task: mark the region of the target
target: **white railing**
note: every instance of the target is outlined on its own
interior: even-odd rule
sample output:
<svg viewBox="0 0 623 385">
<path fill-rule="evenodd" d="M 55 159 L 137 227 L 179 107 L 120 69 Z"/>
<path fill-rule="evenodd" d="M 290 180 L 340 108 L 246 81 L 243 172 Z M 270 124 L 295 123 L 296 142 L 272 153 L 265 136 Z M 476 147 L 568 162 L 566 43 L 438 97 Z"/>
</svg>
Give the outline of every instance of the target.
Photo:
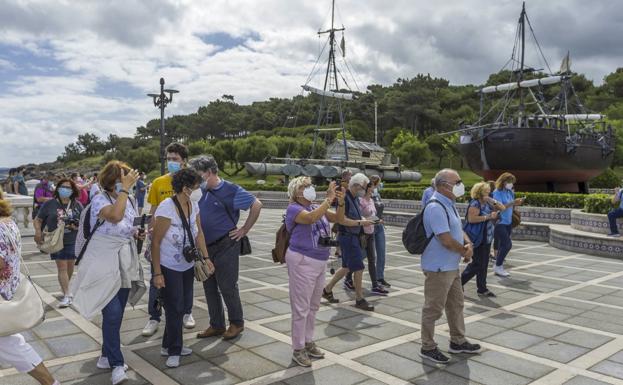
<svg viewBox="0 0 623 385">
<path fill-rule="evenodd" d="M 30 196 L 26 196 L 10 194 L 6 194 L 6 198 L 10 201 L 13 209 L 13 217 L 18 225 L 23 226 L 23 228 L 29 228 L 32 223 L 32 214 L 33 198 Z"/>
</svg>

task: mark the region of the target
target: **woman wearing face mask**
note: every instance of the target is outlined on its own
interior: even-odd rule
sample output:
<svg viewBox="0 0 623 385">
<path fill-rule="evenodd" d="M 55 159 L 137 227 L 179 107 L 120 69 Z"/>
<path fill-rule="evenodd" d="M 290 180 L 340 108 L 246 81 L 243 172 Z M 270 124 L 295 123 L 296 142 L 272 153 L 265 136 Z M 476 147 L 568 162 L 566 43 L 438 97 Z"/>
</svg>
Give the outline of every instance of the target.
<svg viewBox="0 0 623 385">
<path fill-rule="evenodd" d="M 377 223 L 374 227 L 374 237 L 376 257 L 376 268 L 377 282 L 385 288 L 392 287 L 384 278 L 386 251 L 386 240 L 384 223 Z M 383 183 L 379 175 L 374 175 L 370 177 L 370 179 L 374 186 L 372 197 L 377 217 L 382 220 L 383 219 L 384 205 L 380 193 L 383 188 Z"/>
<path fill-rule="evenodd" d="M 68 179 L 61 179 L 58 183 L 54 192 L 54 199 L 45 202 L 38 212 L 37 216 L 34 222 L 35 234 L 35 242 L 39 245 L 43 243 L 43 239 L 42 230 L 45 229 L 49 232 L 53 232 L 61 222 L 64 222 L 63 249 L 56 253 L 51 253 L 51 259 L 56 262 L 59 283 L 63 294 L 63 299 L 59 302 L 59 307 L 63 308 L 71 305 L 72 298 L 69 289 L 69 282 L 73 274 L 76 256 L 74 251 L 78 229 L 79 220 L 83 207 L 77 200 L 80 194 L 78 188 L 72 180 Z"/>
<path fill-rule="evenodd" d="M 151 252 L 153 273 L 153 285 L 160 290 L 164 304 L 166 321 L 162 344 L 161 354 L 168 357 L 165 365 L 172 368 L 180 366 L 180 356 L 186 356 L 192 353 L 191 349 L 183 346 L 183 320 L 188 303 L 193 301 L 194 260 L 187 260 L 185 251 L 193 244 L 205 259 L 209 256 L 200 224 L 198 201 L 203 197 L 200 185 L 202 178 L 194 169 L 182 169 L 174 174 L 172 178 L 172 185 L 175 195 L 166 199 L 160 204 L 155 212 L 155 221 L 151 246 Z M 189 226 L 193 238 L 192 242 L 188 239 L 189 235 L 185 223 Z M 212 263 L 206 260 L 210 271 L 214 270 Z"/>
<path fill-rule="evenodd" d="M 285 220 L 286 227 L 291 236 L 288 249 L 285 256 L 288 270 L 289 282 L 290 301 L 292 312 L 292 339 L 293 355 L 292 360 L 301 366 L 311 367 L 311 358 L 323 358 L 324 354 L 317 347 L 313 341 L 315 320 L 315 316 L 319 306 L 324 286 L 326 265 L 330 252 L 330 246 L 328 242 L 331 236 L 331 226 L 329 222 L 337 222 L 344 216 L 344 200 L 342 192 L 336 192 L 335 182 L 331 183 L 327 191 L 326 198 L 320 205 L 312 203 L 316 200 L 316 192 L 309 177 L 296 177 L 289 183 L 288 192 L 290 203 L 287 209 Z M 331 203 L 337 196 L 338 208 L 337 213 L 330 210 Z"/>
<path fill-rule="evenodd" d="M 362 226 L 374 225 L 374 222 L 363 218 L 359 201 L 365 194 L 366 187 L 370 182 L 368 177 L 361 173 L 352 176 L 349 182 L 349 187 L 346 191 L 344 197 L 344 218 L 339 217 L 338 238 L 342 253 L 342 268 L 335 272 L 334 276 L 326 286 L 323 292 L 323 297 L 331 303 L 337 302 L 333 295 L 332 290 L 336 283 L 344 277 L 349 272 L 353 271 L 353 284 L 355 292 L 355 307 L 368 311 L 374 311 L 374 306 L 368 303 L 363 294 L 362 279 L 365 266 L 363 262 L 363 252 L 360 241 L 360 236 L 363 231 Z"/>
<path fill-rule="evenodd" d="M 371 225 L 363 226 L 363 232 L 360 236 L 361 246 L 368 263 L 368 271 L 372 285 L 371 292 L 378 295 L 387 295 L 389 292 L 378 282 L 377 273 L 375 242 L 375 224 Z M 372 197 L 374 190 L 372 180 L 366 187 L 364 196 L 359 198 L 359 201 L 362 218 L 378 218 L 375 203 Z M 345 279 L 346 283 L 350 281 L 350 286 L 354 287 L 352 280 L 352 272 L 349 272 Z M 347 287 L 349 286 L 345 283 Z"/>
<path fill-rule="evenodd" d="M 94 197 L 90 207 L 90 228 L 94 233 L 83 255 L 78 272 L 71 284 L 71 292 L 75 295 L 73 304 L 88 321 L 101 312 L 102 316 L 102 333 L 103 337 L 102 354 L 97 363 L 99 369 L 112 369 L 112 383 L 115 385 L 127 380 L 126 368 L 120 346 L 120 330 L 127 301 L 134 306 L 140 299 L 145 290 L 142 267 L 138 256 L 135 239 L 145 239 L 133 224 L 137 214 L 136 202 L 129 196 L 129 192 L 138 179 L 138 172 L 121 161 L 110 161 L 99 174 L 99 183 L 103 191 Z"/>
<path fill-rule="evenodd" d="M 512 217 L 513 207 L 523 204 L 523 199 L 519 198 L 515 198 L 515 194 L 513 190 L 513 184 L 517 181 L 514 175 L 506 172 L 500 175 L 495 183 L 496 189 L 492 195 L 493 199 L 499 202 L 501 211 L 499 215 L 499 220 L 495 226 L 494 233 L 494 237 L 498 247 L 496 256 L 496 260 L 494 270 L 495 274 L 502 277 L 507 277 L 511 275 L 504 269 L 503 264 L 505 259 L 512 247 L 511 235 L 512 229 Z"/>
</svg>

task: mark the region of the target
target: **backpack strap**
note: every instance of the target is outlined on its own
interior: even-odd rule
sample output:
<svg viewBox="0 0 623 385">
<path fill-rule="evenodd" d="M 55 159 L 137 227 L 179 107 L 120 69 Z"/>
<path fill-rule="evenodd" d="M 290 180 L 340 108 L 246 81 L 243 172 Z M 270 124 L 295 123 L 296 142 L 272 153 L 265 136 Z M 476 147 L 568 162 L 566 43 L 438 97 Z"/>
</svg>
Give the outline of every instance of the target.
<svg viewBox="0 0 623 385">
<path fill-rule="evenodd" d="M 444 204 L 437 199 L 431 198 L 427 203 L 422 212 L 423 220 L 426 207 L 428 207 L 432 202 L 436 202 L 437 203 L 442 207 L 446 215 L 448 223 L 449 228 L 450 226 L 450 220 L 448 212 Z M 433 238 L 435 235 L 433 232 L 430 237 L 427 237 L 429 240 Z"/>
<path fill-rule="evenodd" d="M 76 259 L 75 265 L 78 265 L 82 258 L 92 237 L 95 233 L 98 228 L 104 224 L 105 220 L 98 217 L 95 224 L 86 238 L 84 243 L 79 254 Z M 88 215 L 85 214 L 85 220 L 90 221 L 91 207 L 89 203 L 88 209 Z M 111 197 L 106 192 L 105 194 L 106 196 L 113 205 Z"/>
</svg>

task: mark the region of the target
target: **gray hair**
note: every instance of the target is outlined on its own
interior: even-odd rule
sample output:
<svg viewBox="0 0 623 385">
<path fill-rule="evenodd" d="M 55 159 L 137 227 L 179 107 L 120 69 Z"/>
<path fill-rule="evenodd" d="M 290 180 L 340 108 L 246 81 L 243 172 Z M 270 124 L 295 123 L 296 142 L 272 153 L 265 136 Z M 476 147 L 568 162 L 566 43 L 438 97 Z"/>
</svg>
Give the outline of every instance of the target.
<svg viewBox="0 0 623 385">
<path fill-rule="evenodd" d="M 435 177 L 432 177 L 430 183 L 431 187 L 435 188 Z"/>
<path fill-rule="evenodd" d="M 357 184 L 365 188 L 370 183 L 369 179 L 365 174 L 361 173 L 357 173 L 351 177 L 349 184 L 349 188 L 353 186 L 355 184 Z"/>
<path fill-rule="evenodd" d="M 439 189 L 440 185 L 444 182 L 447 182 L 447 177 L 452 174 L 454 174 L 458 175 L 458 172 L 453 169 L 448 168 L 440 170 L 436 175 L 435 174 L 434 181 L 435 189 Z"/>
<path fill-rule="evenodd" d="M 196 157 L 190 160 L 189 163 L 190 168 L 194 169 L 199 172 L 210 172 L 214 174 L 218 174 L 218 165 L 216 161 L 212 155 L 201 155 L 203 156 Z"/>
</svg>

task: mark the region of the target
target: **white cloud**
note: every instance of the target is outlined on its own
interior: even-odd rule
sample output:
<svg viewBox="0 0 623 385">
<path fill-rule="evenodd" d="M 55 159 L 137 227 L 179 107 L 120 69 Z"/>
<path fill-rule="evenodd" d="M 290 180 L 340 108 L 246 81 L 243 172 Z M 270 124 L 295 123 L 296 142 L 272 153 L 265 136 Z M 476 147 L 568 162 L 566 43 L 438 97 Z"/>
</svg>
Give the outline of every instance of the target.
<svg viewBox="0 0 623 385">
<path fill-rule="evenodd" d="M 188 113 L 223 94 L 233 94 L 238 102 L 247 103 L 273 96 L 286 97 L 298 94 L 324 42 L 315 32 L 328 26 L 330 1 L 250 0 L 156 0 L 148 2 L 133 0 L 103 2 L 29 1 L 7 0 L 0 15 L 0 43 L 8 49 L 0 51 L 0 76 L 8 87 L 0 98 L 3 108 L 3 118 L 0 122 L 0 166 L 53 160 L 79 133 L 94 132 L 103 137 L 111 133 L 131 135 L 136 127 L 159 114 L 143 93 L 157 91 L 159 77 L 165 77 L 167 86 L 181 90 L 166 115 Z M 357 74 L 360 89 L 372 83 L 386 84 L 421 73 L 444 77 L 456 84 L 483 82 L 491 72 L 497 71 L 510 56 L 521 1 L 454 0 L 432 2 L 424 0 L 338 0 L 337 24 L 346 26 L 347 57 Z M 566 51 L 571 50 L 575 69 L 598 82 L 621 63 L 623 49 L 618 40 L 623 5 L 604 0 L 591 2 L 557 0 L 527 3 L 528 12 L 543 49 L 552 66 L 556 67 Z M 26 49 L 34 56 L 59 64 L 35 74 L 15 72 L 22 64 L 23 57 L 14 53 L 14 49 Z M 200 38 L 214 33 L 224 33 L 246 40 L 244 45 L 224 50 Z M 117 97 L 113 88 L 103 92 L 98 87 L 106 85 L 126 85 Z M 128 96 L 127 89 L 142 91 Z"/>
</svg>

